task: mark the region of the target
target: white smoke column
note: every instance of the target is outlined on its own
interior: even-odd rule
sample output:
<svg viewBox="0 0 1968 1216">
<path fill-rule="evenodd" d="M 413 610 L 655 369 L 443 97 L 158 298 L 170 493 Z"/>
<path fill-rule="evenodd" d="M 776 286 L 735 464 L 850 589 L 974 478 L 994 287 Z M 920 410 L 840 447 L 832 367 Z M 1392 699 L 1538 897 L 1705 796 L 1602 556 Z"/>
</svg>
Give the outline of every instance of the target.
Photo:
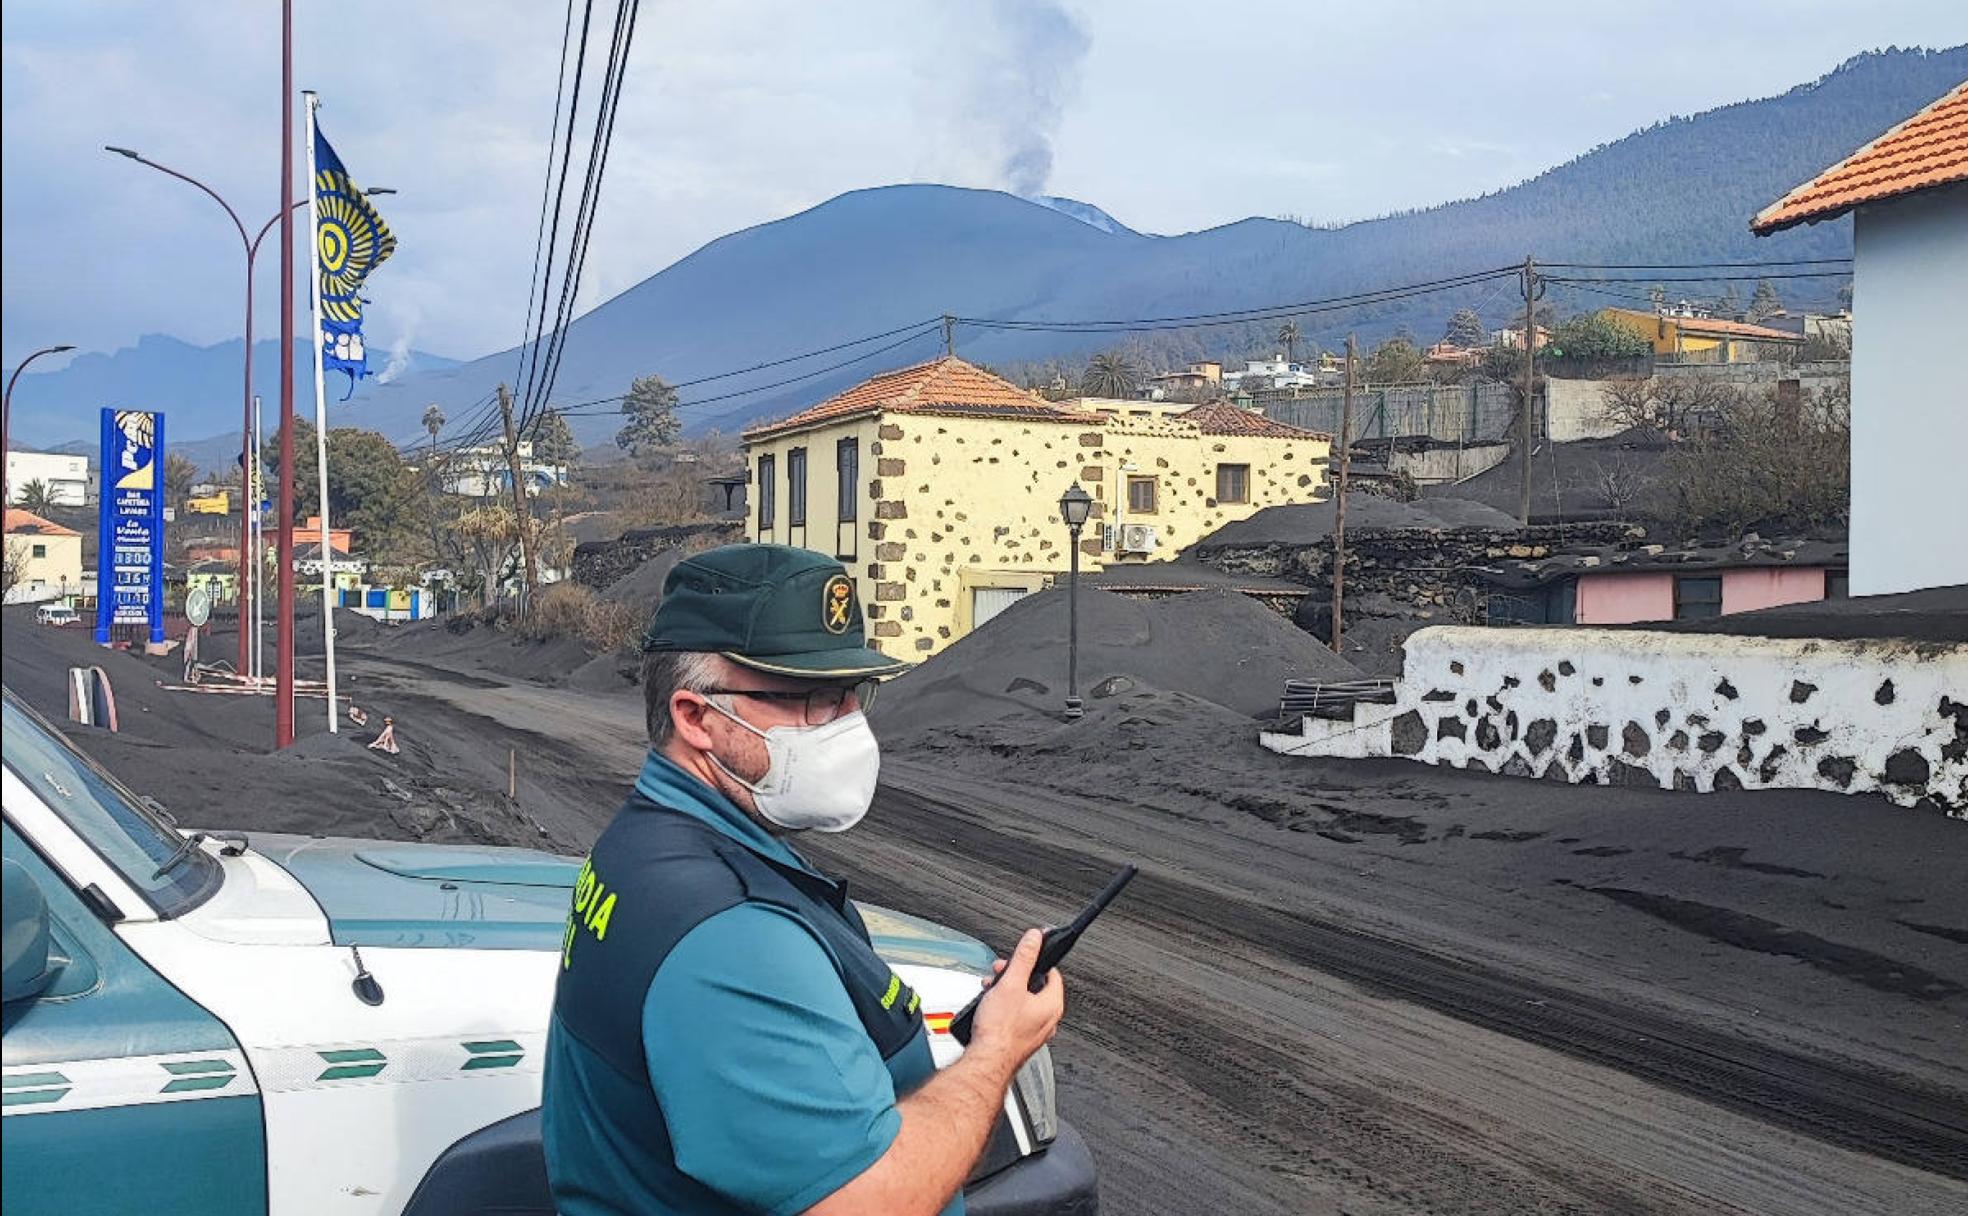
<svg viewBox="0 0 1968 1216">
<path fill-rule="evenodd" d="M 386 302 L 386 311 L 378 318 L 387 323 L 395 335 L 390 346 L 386 365 L 374 376 L 378 384 L 388 384 L 410 369 L 412 346 L 420 329 L 424 311 L 422 302 L 413 290 L 404 293 L 408 298 L 399 298 Z"/>
<path fill-rule="evenodd" d="M 1055 0 L 1008 0 L 973 6 L 938 6 L 938 35 L 944 43 L 941 54 L 928 56 L 918 75 L 919 105 L 939 128 L 930 160 L 933 175 L 966 184 L 996 186 L 1027 197 L 1043 194 L 1052 170 L 1053 144 L 1065 109 L 1078 91 L 1081 68 L 1092 41 L 1080 19 Z"/>
<path fill-rule="evenodd" d="M 387 384 L 406 370 L 410 362 L 412 335 L 406 330 L 400 331 L 390 346 L 388 360 L 383 369 L 375 376 L 378 384 Z"/>
</svg>

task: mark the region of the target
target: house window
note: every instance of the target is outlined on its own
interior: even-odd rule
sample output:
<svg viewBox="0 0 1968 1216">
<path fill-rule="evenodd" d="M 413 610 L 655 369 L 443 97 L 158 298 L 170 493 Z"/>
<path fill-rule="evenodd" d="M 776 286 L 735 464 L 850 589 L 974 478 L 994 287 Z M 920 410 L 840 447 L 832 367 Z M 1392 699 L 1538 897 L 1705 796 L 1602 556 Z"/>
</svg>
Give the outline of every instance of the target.
<svg viewBox="0 0 1968 1216">
<path fill-rule="evenodd" d="M 1217 469 L 1217 486 L 1216 499 L 1223 504 L 1241 504 L 1249 502 L 1249 482 L 1250 466 L 1246 464 L 1218 464 Z"/>
<path fill-rule="evenodd" d="M 1677 576 L 1675 580 L 1674 602 L 1674 619 L 1683 620 L 1715 617 L 1721 615 L 1722 581 L 1720 577 Z"/>
<path fill-rule="evenodd" d="M 38 543 L 31 546 L 31 557 L 35 559 L 41 559 L 47 557 L 47 545 Z"/>
<path fill-rule="evenodd" d="M 1827 570 L 1825 574 L 1825 599 L 1842 599 L 1849 598 L 1849 576 L 1847 571 L 1839 570 Z"/>
<path fill-rule="evenodd" d="M 788 453 L 788 480 L 789 526 L 802 527 L 806 524 L 807 452 L 804 447 L 791 449 Z"/>
<path fill-rule="evenodd" d="M 846 438 L 839 441 L 837 447 L 838 520 L 842 522 L 850 522 L 857 519 L 858 507 L 858 439 Z"/>
<path fill-rule="evenodd" d="M 776 458 L 770 455 L 762 455 L 758 461 L 758 529 L 761 534 L 769 533 L 775 525 Z"/>
<path fill-rule="evenodd" d="M 1128 510 L 1130 514 L 1156 514 L 1157 483 L 1154 477 L 1130 477 L 1127 482 L 1128 502 Z"/>
</svg>

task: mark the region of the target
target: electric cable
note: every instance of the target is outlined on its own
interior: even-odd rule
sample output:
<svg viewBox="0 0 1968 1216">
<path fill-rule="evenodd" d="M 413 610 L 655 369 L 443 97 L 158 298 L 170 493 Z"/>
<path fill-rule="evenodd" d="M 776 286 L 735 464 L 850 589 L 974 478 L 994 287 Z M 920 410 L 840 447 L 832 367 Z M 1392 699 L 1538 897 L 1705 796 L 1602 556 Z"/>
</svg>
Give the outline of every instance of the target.
<svg viewBox="0 0 1968 1216">
<path fill-rule="evenodd" d="M 567 138 L 562 142 L 562 155 L 546 252 L 546 268 L 542 282 L 537 320 L 533 319 L 529 308 L 529 331 L 532 335 L 530 349 L 524 346 L 527 366 L 523 382 L 524 390 L 529 392 L 534 380 L 544 333 L 547 298 L 545 284 L 551 280 L 571 156 L 573 129 L 578 117 L 594 0 L 585 0 L 580 41 L 576 56 Z"/>
<path fill-rule="evenodd" d="M 553 115 L 543 177 L 541 200 L 536 227 L 536 240 L 534 260 L 529 282 L 529 294 L 524 312 L 521 341 L 515 351 L 516 361 L 514 380 L 518 383 L 524 368 L 528 343 L 532 338 L 531 319 L 536 298 L 543 289 L 540 264 L 545 235 L 549 193 L 552 189 L 554 153 L 559 144 L 561 117 L 566 85 L 567 62 L 572 23 L 573 0 L 566 0 Z M 571 134 L 572 123 L 570 117 L 569 128 Z"/>
</svg>

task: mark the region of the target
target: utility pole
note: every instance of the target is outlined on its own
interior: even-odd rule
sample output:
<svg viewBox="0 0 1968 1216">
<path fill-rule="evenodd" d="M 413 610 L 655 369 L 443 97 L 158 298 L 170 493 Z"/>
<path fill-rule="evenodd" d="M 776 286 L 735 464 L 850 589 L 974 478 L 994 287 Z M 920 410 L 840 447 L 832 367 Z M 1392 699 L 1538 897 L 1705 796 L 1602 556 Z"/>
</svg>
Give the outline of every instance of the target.
<svg viewBox="0 0 1968 1216">
<path fill-rule="evenodd" d="M 278 560 L 278 613 L 276 622 L 275 741 L 277 749 L 292 745 L 295 740 L 295 559 L 293 504 L 296 484 L 293 375 L 295 270 L 293 230 L 294 185 L 292 0 L 282 0 L 282 61 L 281 190 L 279 236 L 281 251 L 280 284 L 281 320 L 280 369 L 280 485 L 277 514 Z M 317 233 L 308 233 L 309 257 L 315 257 Z"/>
<path fill-rule="evenodd" d="M 536 574 L 533 557 L 530 518 L 518 446 L 518 439 L 513 416 L 511 394 L 502 382 L 497 389 L 502 414 L 506 449 L 514 498 L 515 524 L 518 531 L 523 568 L 523 597 L 519 614 L 523 619 L 530 610 L 536 593 L 535 580 Z"/>
<path fill-rule="evenodd" d="M 944 342 L 946 350 L 946 356 L 954 356 L 954 333 L 955 317 L 950 314 L 943 314 L 941 318 Z"/>
<path fill-rule="evenodd" d="M 1335 495 L 1335 517 L 1333 533 L 1333 566 L 1331 620 L 1331 649 L 1337 654 L 1342 652 L 1343 631 L 1342 618 L 1345 551 L 1345 515 L 1350 466 L 1350 434 L 1352 423 L 1352 406 L 1355 387 L 1356 338 L 1350 333 L 1347 339 L 1346 375 L 1338 440 L 1339 461 Z"/>
<path fill-rule="evenodd" d="M 1532 415 L 1535 405 L 1535 345 L 1534 302 L 1539 294 L 1534 259 L 1527 255 L 1523 273 L 1525 362 L 1524 367 L 1524 387 L 1518 422 L 1518 437 L 1520 449 L 1520 473 L 1519 518 L 1520 526 L 1528 527 L 1530 523 Z"/>
</svg>

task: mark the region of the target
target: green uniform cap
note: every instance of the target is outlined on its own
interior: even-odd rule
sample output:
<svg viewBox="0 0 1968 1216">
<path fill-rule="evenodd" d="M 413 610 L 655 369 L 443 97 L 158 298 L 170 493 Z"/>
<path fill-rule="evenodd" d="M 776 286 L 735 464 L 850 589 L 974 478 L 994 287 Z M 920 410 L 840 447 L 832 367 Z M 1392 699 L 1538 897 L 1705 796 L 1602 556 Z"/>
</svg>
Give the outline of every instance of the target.
<svg viewBox="0 0 1968 1216">
<path fill-rule="evenodd" d="M 854 679 L 898 673 L 910 665 L 867 647 L 862 614 L 851 577 L 838 561 L 808 549 L 770 544 L 738 544 L 702 552 L 678 562 L 666 577 L 663 596 L 641 644 L 643 652 L 714 652 L 744 666 L 779 675 L 818 679 Z"/>
</svg>

